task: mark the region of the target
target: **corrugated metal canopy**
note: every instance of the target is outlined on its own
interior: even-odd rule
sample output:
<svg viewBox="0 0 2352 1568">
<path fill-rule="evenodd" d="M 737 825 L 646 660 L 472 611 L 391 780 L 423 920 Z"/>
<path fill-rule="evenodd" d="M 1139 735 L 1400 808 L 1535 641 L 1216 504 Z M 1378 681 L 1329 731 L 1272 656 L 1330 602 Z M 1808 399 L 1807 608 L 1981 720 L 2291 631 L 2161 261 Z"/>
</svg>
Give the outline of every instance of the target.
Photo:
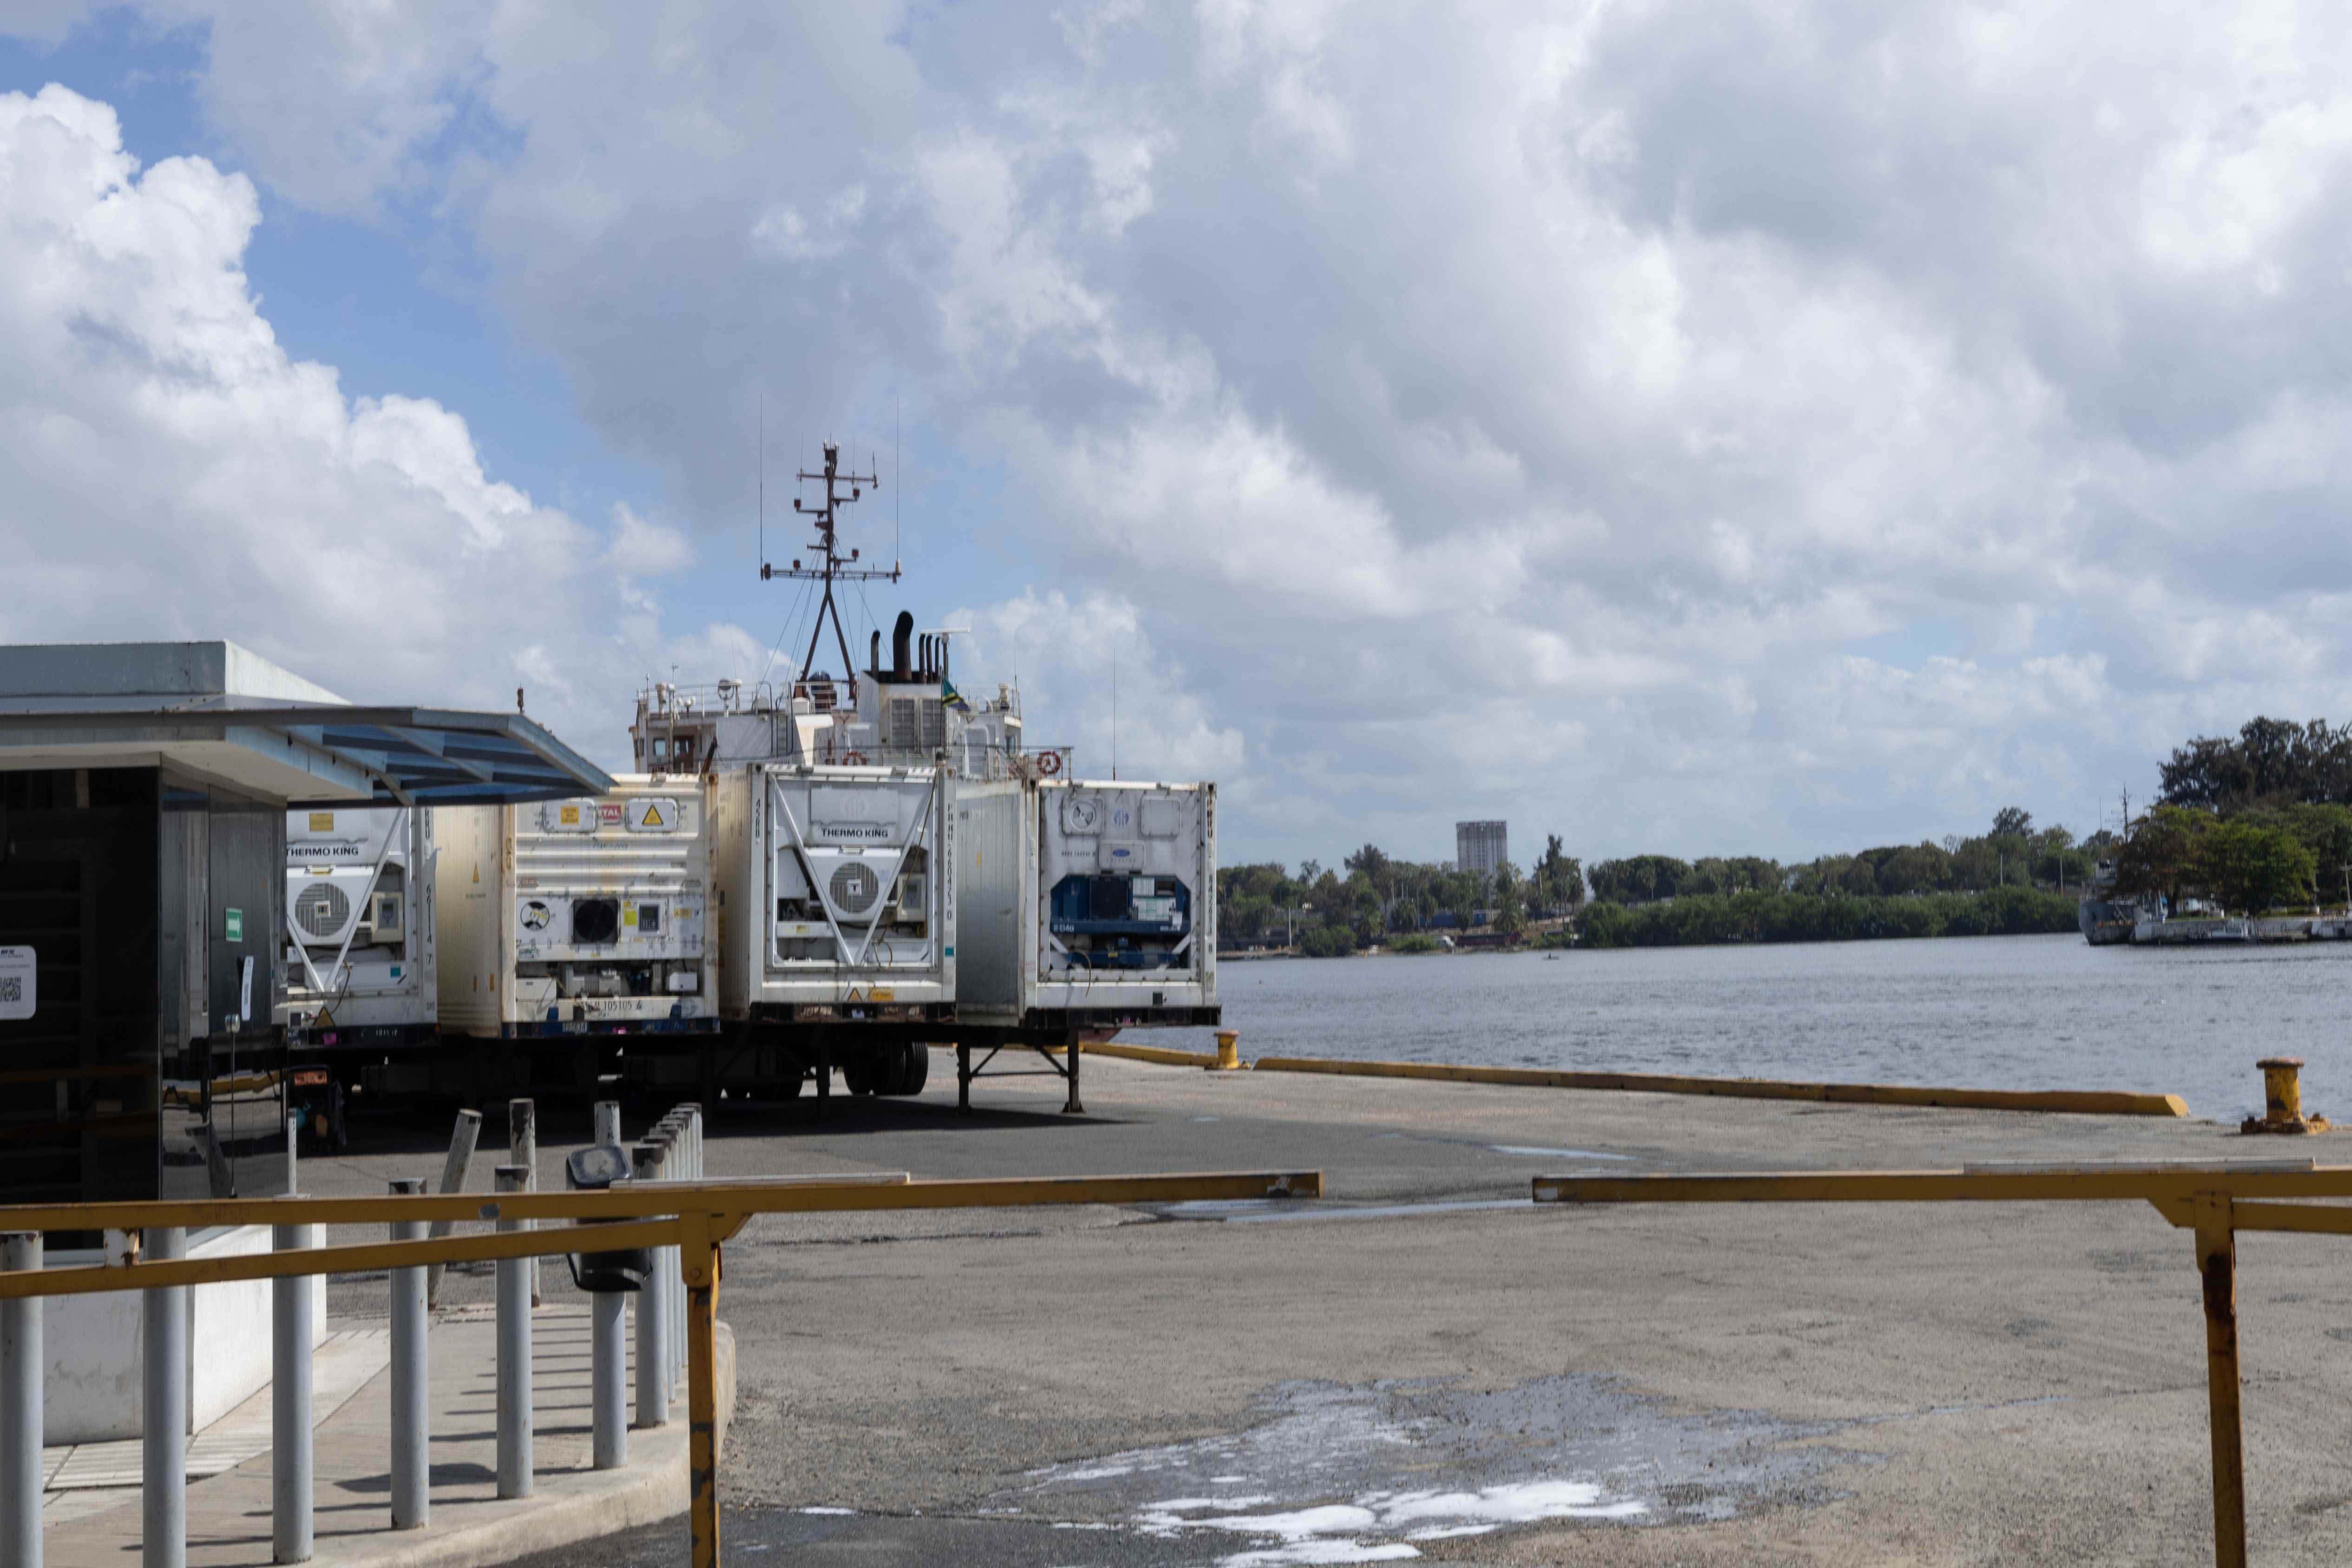
<svg viewBox="0 0 2352 1568">
<path fill-rule="evenodd" d="M 284 801 L 325 804 L 496 804 L 604 794 L 614 786 L 611 777 L 522 714 L 268 701 L 239 696 L 213 696 L 171 704 L 144 698 L 0 698 L 0 768 L 172 765 Z"/>
</svg>

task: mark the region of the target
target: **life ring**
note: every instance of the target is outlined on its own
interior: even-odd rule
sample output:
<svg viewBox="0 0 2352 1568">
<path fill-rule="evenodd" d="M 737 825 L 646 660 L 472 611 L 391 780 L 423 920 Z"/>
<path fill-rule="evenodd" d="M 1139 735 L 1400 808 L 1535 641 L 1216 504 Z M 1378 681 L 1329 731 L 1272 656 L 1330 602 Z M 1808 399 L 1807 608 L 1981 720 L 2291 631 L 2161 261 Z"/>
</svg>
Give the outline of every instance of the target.
<svg viewBox="0 0 2352 1568">
<path fill-rule="evenodd" d="M 845 754 L 843 760 L 844 766 L 863 766 L 866 759 L 862 752 L 853 749 Z"/>
<path fill-rule="evenodd" d="M 1049 750 L 1039 753 L 1038 767 L 1040 773 L 1049 778 L 1058 774 L 1062 768 L 1062 759 L 1058 752 Z"/>
</svg>

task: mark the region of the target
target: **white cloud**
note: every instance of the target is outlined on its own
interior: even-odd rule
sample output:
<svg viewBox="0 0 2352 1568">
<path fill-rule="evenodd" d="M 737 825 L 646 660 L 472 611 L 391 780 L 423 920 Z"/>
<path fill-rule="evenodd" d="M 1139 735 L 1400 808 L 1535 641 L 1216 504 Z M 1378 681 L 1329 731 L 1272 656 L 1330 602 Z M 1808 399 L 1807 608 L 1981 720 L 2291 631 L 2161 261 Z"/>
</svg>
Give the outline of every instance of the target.
<svg viewBox="0 0 2352 1568">
<path fill-rule="evenodd" d="M 1454 815 L 1506 814 L 1589 850 L 1812 849 L 1974 826 L 2010 799 L 2080 825 L 2168 743 L 2263 710 L 2345 716 L 2352 589 L 2345 242 L 2352 234 L 2352 43 L 2327 8 L 2273 3 L 2152 17 L 2143 9 L 1755 4 L 1486 6 L 1472 16 L 1350 4 L 861 11 L 825 4 L 456 6 L 420 29 L 362 4 L 280 22 L 270 8 L 158 0 L 163 17 L 209 16 L 206 109 L 268 187 L 329 211 L 431 203 L 518 333 L 558 360 L 607 442 L 673 476 L 680 516 L 734 515 L 762 388 L 772 430 L 813 431 L 898 387 L 967 460 L 1002 470 L 1007 548 L 1028 551 L 1034 591 L 989 612 L 960 671 L 1036 656 L 1038 728 L 1095 727 L 1091 614 L 1172 671 L 1160 746 L 1189 766 L 1247 769 L 1229 838 L 1313 853 L 1365 835 L 1439 855 Z M 80 355 L 116 339 L 289 384 L 339 450 L 373 429 L 452 549 L 527 550 L 572 524 L 487 481 L 458 434 L 394 400 L 345 409 L 319 367 L 284 366 L 239 290 L 89 286 L 33 267 L 0 291 L 31 322 L 70 302 Z M 173 408 L 181 372 L 158 370 L 26 412 L 69 455 L 121 407 Z M 226 183 L 122 252 L 131 273 L 154 244 L 213 256 L 252 219 Z M 622 516 L 579 570 L 648 577 L 684 562 L 677 538 Z M 644 585 L 601 590 L 609 615 L 647 639 L 659 606 Z M 222 458 L 218 495 L 287 489 L 273 464 Z"/>
<path fill-rule="evenodd" d="M 625 757 L 625 695 L 641 674 L 670 662 L 661 626 L 622 580 L 679 568 L 691 555 L 681 536 L 619 507 L 607 536 L 488 476 L 462 417 L 426 399 L 345 399 L 330 367 L 289 359 L 253 305 L 240 263 L 258 214 L 251 183 L 197 159 L 171 159 L 140 172 L 110 108 L 54 86 L 35 96 L 0 94 L 0 536 L 14 554 L 0 641 L 230 636 L 350 696 L 506 706 L 518 685 L 533 693 L 532 711 L 593 757 Z M 713 627 L 688 646 L 698 658 L 749 638 Z"/>
<path fill-rule="evenodd" d="M 952 613 L 950 622 L 971 629 L 954 652 L 959 671 L 987 672 L 1021 690 L 1026 745 L 1072 747 L 1074 766 L 1086 776 L 1181 781 L 1209 779 L 1246 798 L 1249 784 L 1246 746 L 1237 727 L 1217 725 L 1207 706 L 1186 687 L 1183 670 L 1152 645 L 1132 601 L 1097 592 L 1074 601 L 1055 591 Z M 974 676 L 965 675 L 959 683 L 967 696 L 984 695 Z"/>
</svg>

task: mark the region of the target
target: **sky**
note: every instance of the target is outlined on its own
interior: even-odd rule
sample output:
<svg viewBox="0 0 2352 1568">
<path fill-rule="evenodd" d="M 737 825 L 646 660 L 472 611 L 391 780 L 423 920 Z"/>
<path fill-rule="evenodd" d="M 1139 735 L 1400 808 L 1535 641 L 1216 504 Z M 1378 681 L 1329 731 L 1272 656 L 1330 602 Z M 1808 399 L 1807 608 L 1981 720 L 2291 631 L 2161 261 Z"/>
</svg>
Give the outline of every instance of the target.
<svg viewBox="0 0 2352 1568">
<path fill-rule="evenodd" d="M 2171 8 L 1763 0 L 1414 6 L 1317 0 L 921 5 L 322 0 L 9 0 L 0 39 L 0 642 L 230 637 L 354 699 L 528 706 L 570 743 L 617 767 L 636 689 L 789 670 L 809 632 L 795 584 L 760 580 L 761 553 L 792 556 L 793 475 L 831 438 L 883 480 L 848 516 L 845 541 L 907 573 L 849 596 L 853 645 L 903 608 L 956 638 L 960 687 L 1019 681 L 1031 737 L 1097 774 L 1119 775 L 1218 780 L 1223 860 L 1332 860 L 1365 841 L 1414 860 L 1450 857 L 1456 819 L 1505 818 L 1522 863 L 1556 832 L 1573 854 L 1813 853 L 1979 831 L 2008 803 L 2086 832 L 2149 794 L 2170 747 L 2253 716 L 2352 718 L 2352 69 L 2340 8 L 2276 4 Z"/>
</svg>

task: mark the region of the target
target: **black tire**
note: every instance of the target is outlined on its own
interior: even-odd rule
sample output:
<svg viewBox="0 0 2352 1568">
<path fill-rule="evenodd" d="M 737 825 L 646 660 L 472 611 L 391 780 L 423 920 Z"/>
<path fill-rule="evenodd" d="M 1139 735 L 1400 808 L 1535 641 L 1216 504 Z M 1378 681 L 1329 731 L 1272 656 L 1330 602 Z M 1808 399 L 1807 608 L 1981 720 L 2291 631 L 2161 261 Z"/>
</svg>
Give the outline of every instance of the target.
<svg viewBox="0 0 2352 1568">
<path fill-rule="evenodd" d="M 860 1096 L 876 1094 L 883 1086 L 881 1065 L 868 1057 L 861 1057 L 841 1065 L 841 1071 L 844 1088 L 852 1095 Z"/>
<path fill-rule="evenodd" d="M 880 1094 L 894 1097 L 912 1097 L 922 1092 L 929 1075 L 930 1047 L 921 1043 L 914 1043 L 897 1048 L 895 1054 L 885 1053 L 884 1085 L 876 1091 Z"/>
</svg>

